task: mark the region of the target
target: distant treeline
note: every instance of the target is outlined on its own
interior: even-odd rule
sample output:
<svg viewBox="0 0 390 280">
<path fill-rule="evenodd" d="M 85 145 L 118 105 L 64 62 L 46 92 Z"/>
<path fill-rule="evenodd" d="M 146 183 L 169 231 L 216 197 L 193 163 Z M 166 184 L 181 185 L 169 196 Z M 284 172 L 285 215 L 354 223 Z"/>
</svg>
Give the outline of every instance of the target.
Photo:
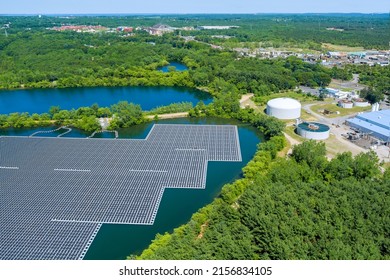
<svg viewBox="0 0 390 280">
<path fill-rule="evenodd" d="M 225 35 L 232 36 L 231 41 L 236 42 L 269 42 L 275 47 L 286 42 L 297 44 L 308 43 L 314 48 L 321 48 L 321 43 L 329 43 L 353 46 L 362 46 L 370 49 L 374 48 L 387 49 L 390 38 L 390 23 L 389 14 L 287 14 L 233 15 L 191 15 L 121 16 L 72 16 L 68 17 L 46 16 L 11 17 L 7 16 L 0 17 L 0 24 L 11 23 L 8 33 L 13 34 L 20 32 L 45 30 L 54 26 L 69 25 L 100 25 L 112 28 L 120 26 L 149 27 L 158 24 L 165 24 L 175 27 L 211 25 L 221 25 L 240 26 L 236 29 L 224 30 L 181 31 L 181 35 L 193 35 L 211 42 L 218 42 L 219 38 L 210 38 L 210 35 Z M 327 30 L 327 28 L 334 28 L 345 31 L 337 31 Z"/>
<path fill-rule="evenodd" d="M 187 42 L 173 33 L 159 37 L 151 36 L 143 32 L 131 37 L 122 37 L 114 33 L 92 34 L 43 30 L 41 31 L 25 31 L 0 37 L 0 89 L 27 88 L 117 86 L 178 86 L 207 88 L 210 93 L 216 95 L 227 92 L 242 94 L 250 92 L 258 96 L 268 95 L 274 92 L 293 89 L 299 85 L 315 87 L 328 85 L 332 78 L 350 79 L 355 72 L 362 72 L 361 81 L 370 85 L 377 84 L 388 91 L 389 67 L 372 67 L 358 66 L 328 69 L 318 64 L 305 63 L 295 57 L 285 59 L 261 60 L 254 58 L 238 58 L 237 53 L 227 50 L 214 50 L 207 44 L 191 41 Z M 165 73 L 158 71 L 158 67 L 168 64 L 169 60 L 184 63 L 190 69 L 187 71 L 172 71 Z"/>
</svg>

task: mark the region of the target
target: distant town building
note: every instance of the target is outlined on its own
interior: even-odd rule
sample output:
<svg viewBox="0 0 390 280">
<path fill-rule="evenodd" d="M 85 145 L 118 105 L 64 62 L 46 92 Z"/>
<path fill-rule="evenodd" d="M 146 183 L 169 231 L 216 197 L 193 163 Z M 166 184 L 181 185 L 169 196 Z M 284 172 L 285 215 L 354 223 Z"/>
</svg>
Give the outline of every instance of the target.
<svg viewBox="0 0 390 280">
<path fill-rule="evenodd" d="M 160 24 L 156 24 L 156 25 L 143 29 L 146 31 L 151 35 L 157 36 L 161 36 L 166 33 L 170 33 L 174 31 L 176 29 L 167 25 Z"/>
<path fill-rule="evenodd" d="M 119 28 L 118 26 L 116 30 L 119 32 L 129 33 L 133 32 L 133 27 L 121 26 Z"/>
<path fill-rule="evenodd" d="M 200 30 L 224 30 L 236 28 L 239 28 L 239 26 L 198 26 L 197 28 Z"/>
<path fill-rule="evenodd" d="M 326 30 L 331 31 L 336 31 L 343 32 L 344 30 L 345 29 L 330 27 L 332 28 L 326 28 Z"/>
<path fill-rule="evenodd" d="M 82 32 L 91 33 L 107 31 L 109 30 L 109 28 L 99 25 L 95 26 L 89 25 L 64 25 L 60 27 L 55 27 L 51 28 L 51 30 L 60 31 L 67 31 Z"/>
</svg>

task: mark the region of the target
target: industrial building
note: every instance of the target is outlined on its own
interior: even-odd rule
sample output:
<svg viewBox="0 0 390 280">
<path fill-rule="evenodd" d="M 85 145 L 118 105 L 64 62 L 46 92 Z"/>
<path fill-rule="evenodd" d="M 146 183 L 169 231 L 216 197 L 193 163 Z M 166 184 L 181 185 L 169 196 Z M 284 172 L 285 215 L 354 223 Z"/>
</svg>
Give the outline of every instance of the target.
<svg viewBox="0 0 390 280">
<path fill-rule="evenodd" d="M 277 98 L 269 101 L 268 100 L 267 106 L 267 110 L 266 108 L 267 115 L 273 116 L 279 119 L 285 120 L 294 119 L 300 118 L 301 114 L 301 107 L 302 107 L 300 102 L 294 99 L 290 98 Z"/>
<path fill-rule="evenodd" d="M 197 29 L 202 30 L 224 30 L 236 28 L 239 28 L 239 26 L 198 26 Z"/>
<path fill-rule="evenodd" d="M 377 111 L 366 113 L 359 114 L 354 118 L 347 120 L 347 123 L 352 127 L 360 131 L 361 132 L 369 134 L 369 135 L 385 142 L 389 142 L 390 136 L 390 110 L 384 110 L 380 111 Z"/>
<path fill-rule="evenodd" d="M 338 89 L 330 88 L 326 88 L 325 91 L 330 97 L 334 98 L 343 99 L 353 95 L 353 93 L 351 92 L 342 91 Z"/>
</svg>

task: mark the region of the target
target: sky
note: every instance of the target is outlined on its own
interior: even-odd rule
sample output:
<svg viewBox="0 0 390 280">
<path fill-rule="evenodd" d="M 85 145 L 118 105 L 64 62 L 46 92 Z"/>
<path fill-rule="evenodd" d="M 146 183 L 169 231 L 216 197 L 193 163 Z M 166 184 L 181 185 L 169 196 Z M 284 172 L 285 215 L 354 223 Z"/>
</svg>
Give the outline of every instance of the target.
<svg viewBox="0 0 390 280">
<path fill-rule="evenodd" d="M 115 13 L 124 14 L 151 14 L 182 13 L 186 14 L 193 13 L 299 13 L 328 13 L 332 12 L 349 13 L 355 12 L 364 13 L 388 13 L 390 10 L 390 0 L 374 0 L 370 1 L 364 0 L 0 0 L 0 14 L 111 14 Z"/>
</svg>

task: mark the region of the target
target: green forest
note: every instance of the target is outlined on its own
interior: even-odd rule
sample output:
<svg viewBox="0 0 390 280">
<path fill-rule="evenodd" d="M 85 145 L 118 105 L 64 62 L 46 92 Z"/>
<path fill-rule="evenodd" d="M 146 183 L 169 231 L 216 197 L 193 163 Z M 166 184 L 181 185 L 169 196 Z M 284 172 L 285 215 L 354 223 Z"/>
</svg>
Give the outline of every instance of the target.
<svg viewBox="0 0 390 280">
<path fill-rule="evenodd" d="M 53 16 L 33 17 L 0 17 L 0 22 L 10 27 L 3 30 L 8 34 L 0 34 L 0 89 L 27 88 L 114 86 L 166 86 L 209 87 L 212 92 L 220 92 L 225 83 L 240 93 L 251 92 L 262 95 L 303 85 L 315 87 L 328 85 L 332 77 L 350 77 L 347 73 L 325 68 L 317 64 L 307 64 L 295 58 L 272 60 L 262 60 L 247 58 L 238 58 L 237 53 L 228 48 L 217 50 L 202 42 L 220 44 L 258 42 L 277 47 L 280 42 L 289 42 L 293 45 L 302 44 L 304 48 L 321 49 L 321 43 L 330 43 L 371 48 L 387 49 L 390 38 L 390 21 L 387 15 L 330 15 L 250 15 L 232 16 L 226 15 L 204 16 L 116 17 L 105 16 L 97 17 L 57 17 Z M 50 29 L 51 27 L 72 24 L 98 24 L 112 28 L 122 25 L 137 27 L 148 27 L 157 23 L 168 24 L 174 27 L 209 25 L 232 25 L 240 27 L 227 30 L 209 30 L 177 31 L 160 36 L 151 36 L 143 30 L 135 30 L 133 36 L 124 36 L 119 32 L 78 33 L 70 31 L 58 32 Z M 157 70 L 159 66 L 167 65 L 170 60 L 183 63 L 189 67 L 189 71 L 173 71 L 166 73 Z M 377 69 L 378 73 L 387 77 L 378 82 L 383 86 L 388 85 L 388 70 Z M 222 42 L 211 35 L 226 35 L 232 37 Z M 345 28 L 345 32 L 326 31 L 327 27 Z M 198 41 L 187 41 L 181 36 L 194 35 Z M 362 80 L 370 84 L 371 80 L 367 78 Z"/>
<path fill-rule="evenodd" d="M 143 41 L 149 36 L 127 39 L 108 34 L 99 37 L 93 34 L 61 33 L 52 31 L 48 32 L 11 36 L 7 38 L 0 52 L 0 88 L 4 89 L 23 88 L 30 88 L 112 86 L 165 86 L 208 87 L 212 93 L 227 90 L 233 90 L 241 93 L 252 92 L 259 94 L 265 94 L 281 90 L 292 89 L 299 84 L 313 86 L 324 86 L 330 83 L 332 72 L 317 64 L 308 64 L 292 57 L 285 60 L 261 60 L 250 58 L 237 60 L 237 54 L 233 52 L 213 50 L 207 45 L 195 42 L 186 42 L 170 34 L 154 39 L 160 41 L 156 46 Z M 165 73 L 157 70 L 158 66 L 167 65 L 169 60 L 181 62 L 190 67 L 189 71 L 173 71 Z M 85 44 L 91 44 L 96 47 L 86 47 Z"/>
<path fill-rule="evenodd" d="M 276 151 L 283 149 L 283 137 L 276 136 L 261 144 L 254 158 L 244 169 L 244 178 L 224 186 L 221 194 L 214 202 L 195 213 L 189 222 L 170 233 L 158 235 L 151 245 L 139 256 L 129 256 L 130 259 L 234 259 L 241 260 L 264 259 L 280 260 L 303 259 L 315 260 L 340 259 L 356 260 L 361 259 L 390 259 L 390 200 L 389 196 L 390 184 L 390 170 L 381 175 L 378 169 L 378 160 L 374 153 L 361 154 L 353 158 L 350 153 L 344 153 L 329 161 L 325 157 L 325 145 L 311 140 L 295 147 L 290 158 L 275 157 Z"/>
</svg>

